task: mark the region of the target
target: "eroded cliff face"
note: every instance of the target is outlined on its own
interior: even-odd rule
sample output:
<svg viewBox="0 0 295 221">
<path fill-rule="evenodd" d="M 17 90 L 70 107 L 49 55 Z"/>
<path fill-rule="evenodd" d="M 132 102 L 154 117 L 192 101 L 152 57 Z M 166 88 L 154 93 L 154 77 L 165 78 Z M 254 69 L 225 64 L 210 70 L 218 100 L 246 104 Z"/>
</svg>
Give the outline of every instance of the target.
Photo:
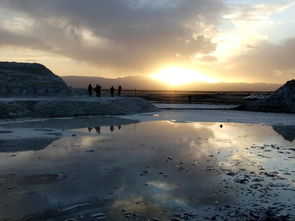
<svg viewBox="0 0 295 221">
<path fill-rule="evenodd" d="M 27 63 L 5 62 L 0 62 L 0 97 L 18 97 L 41 96 L 66 96 L 71 95 L 71 91 L 64 81 L 43 65 L 34 63 Z"/>
<path fill-rule="evenodd" d="M 295 105 L 295 80 L 290 80 L 283 86 L 278 89 L 273 96 L 270 97 L 269 101 L 273 103 L 289 105 Z"/>
<path fill-rule="evenodd" d="M 287 82 L 284 85 L 274 92 L 274 94 L 266 98 L 262 99 L 256 101 L 248 102 L 240 106 L 238 109 L 243 110 L 255 111 L 270 112 L 278 112 L 291 113 L 295 113 L 295 80 L 291 80 Z"/>
</svg>

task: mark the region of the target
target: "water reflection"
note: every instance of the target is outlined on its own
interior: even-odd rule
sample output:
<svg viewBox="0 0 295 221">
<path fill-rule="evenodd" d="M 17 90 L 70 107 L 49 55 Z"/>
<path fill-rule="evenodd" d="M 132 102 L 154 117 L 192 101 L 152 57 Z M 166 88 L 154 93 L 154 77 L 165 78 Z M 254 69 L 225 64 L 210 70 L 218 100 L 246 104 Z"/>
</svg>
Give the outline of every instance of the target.
<svg viewBox="0 0 295 221">
<path fill-rule="evenodd" d="M 30 151 L 36 151 L 44 149 L 47 147 L 56 140 L 59 139 L 58 137 L 56 138 L 37 138 L 31 139 L 9 140 L 5 140 L 1 139 L 0 142 L 0 153 L 2 152 L 13 153 L 11 152 Z"/>
<path fill-rule="evenodd" d="M 255 215 L 260 214 L 255 208 L 279 207 L 282 211 L 294 214 L 288 210 L 295 204 L 294 183 L 295 177 L 293 144 L 276 135 L 272 127 L 260 125 L 233 124 L 205 123 L 144 122 L 134 125 L 111 124 L 107 126 L 96 126 L 79 129 L 70 130 L 69 134 L 74 133 L 78 136 L 64 136 L 55 140 L 44 150 L 25 152 L 13 157 L 5 153 L 0 153 L 0 219 L 6 218 L 15 219 L 30 215 L 37 220 L 45 220 L 50 216 L 46 211 L 50 209 L 55 218 L 62 219 L 77 218 L 83 214 L 84 220 L 92 220 L 95 216 L 104 216 L 106 220 L 124 220 L 129 217 L 140 220 L 156 219 L 165 220 L 187 216 L 200 219 L 218 214 L 225 217 L 229 212 L 253 210 Z M 64 178 L 48 182 L 38 182 L 44 178 L 55 178 L 57 174 L 62 174 Z M 29 176 L 31 183 L 25 182 Z"/>
<path fill-rule="evenodd" d="M 101 126 L 95 126 L 97 127 L 92 128 L 90 127 L 88 128 L 88 132 L 91 133 L 92 133 L 93 128 L 94 129 L 95 130 L 97 134 L 101 134 Z M 115 127 L 114 125 L 110 125 L 109 127 L 109 131 L 112 132 L 114 132 L 116 129 L 117 127 L 117 130 L 121 130 L 122 126 L 123 125 L 118 125 Z M 84 131 L 84 129 L 80 129 L 77 131 Z"/>
<path fill-rule="evenodd" d="M 277 132 L 279 134 L 286 140 L 292 142 L 294 141 L 295 137 L 295 126 L 273 126 L 273 130 Z"/>
</svg>

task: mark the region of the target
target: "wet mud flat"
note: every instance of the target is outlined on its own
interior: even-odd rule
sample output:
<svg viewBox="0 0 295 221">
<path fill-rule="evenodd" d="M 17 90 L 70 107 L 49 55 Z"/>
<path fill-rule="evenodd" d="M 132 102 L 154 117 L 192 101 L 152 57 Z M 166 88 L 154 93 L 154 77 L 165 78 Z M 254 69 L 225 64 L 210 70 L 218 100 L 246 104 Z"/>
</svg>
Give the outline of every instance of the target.
<svg viewBox="0 0 295 221">
<path fill-rule="evenodd" d="M 105 122 L 100 125 L 84 127 L 61 129 L 59 125 L 56 129 L 52 123 L 50 129 L 38 124 L 16 125 L 24 131 L 36 131 L 38 138 L 51 136 L 52 141 L 42 148 L 24 149 L 21 145 L 22 136 L 17 140 L 11 153 L 6 149 L 0 153 L 0 220 L 113 220 L 151 220 L 155 221 L 206 220 L 295 220 L 295 136 L 293 126 L 271 126 L 256 124 L 222 123 L 177 123 L 168 121 L 128 122 L 113 121 L 109 125 Z M 1 131 L 12 131 L 8 135 L 13 137 L 17 130 L 12 125 L 1 128 Z M 32 146 L 37 137 L 31 137 Z M 26 142 L 31 139 L 25 136 Z"/>
</svg>

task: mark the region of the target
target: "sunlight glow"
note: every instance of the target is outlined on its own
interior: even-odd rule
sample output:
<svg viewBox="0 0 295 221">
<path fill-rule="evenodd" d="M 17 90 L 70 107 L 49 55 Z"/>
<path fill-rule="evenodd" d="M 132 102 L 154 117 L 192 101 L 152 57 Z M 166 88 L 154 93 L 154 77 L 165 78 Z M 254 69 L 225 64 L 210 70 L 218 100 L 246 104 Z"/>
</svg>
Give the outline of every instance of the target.
<svg viewBox="0 0 295 221">
<path fill-rule="evenodd" d="M 153 75 L 150 78 L 155 79 L 172 86 L 174 86 L 192 83 L 197 82 L 213 83 L 217 83 L 217 80 L 200 72 L 196 71 L 195 70 L 182 67 L 176 67 L 170 66 L 172 67 L 167 67 L 158 71 Z"/>
</svg>

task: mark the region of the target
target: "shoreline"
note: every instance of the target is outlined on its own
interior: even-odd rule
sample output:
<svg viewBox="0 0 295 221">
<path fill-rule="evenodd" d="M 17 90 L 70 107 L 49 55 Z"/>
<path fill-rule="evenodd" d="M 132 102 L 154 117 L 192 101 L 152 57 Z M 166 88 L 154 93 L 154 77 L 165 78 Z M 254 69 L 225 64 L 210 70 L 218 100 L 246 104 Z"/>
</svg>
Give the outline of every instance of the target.
<svg viewBox="0 0 295 221">
<path fill-rule="evenodd" d="M 127 115 L 123 116 L 123 115 L 117 116 L 124 119 L 135 120 L 142 122 L 143 121 L 169 121 L 178 123 L 207 122 L 230 123 L 253 124 L 262 124 L 274 126 L 291 126 L 295 125 L 295 121 L 294 114 L 290 113 L 277 113 L 257 112 L 234 110 L 211 109 L 209 110 L 200 109 L 200 110 L 193 109 L 179 110 L 176 109 L 172 110 L 164 110 L 157 112 L 139 114 Z"/>
</svg>

